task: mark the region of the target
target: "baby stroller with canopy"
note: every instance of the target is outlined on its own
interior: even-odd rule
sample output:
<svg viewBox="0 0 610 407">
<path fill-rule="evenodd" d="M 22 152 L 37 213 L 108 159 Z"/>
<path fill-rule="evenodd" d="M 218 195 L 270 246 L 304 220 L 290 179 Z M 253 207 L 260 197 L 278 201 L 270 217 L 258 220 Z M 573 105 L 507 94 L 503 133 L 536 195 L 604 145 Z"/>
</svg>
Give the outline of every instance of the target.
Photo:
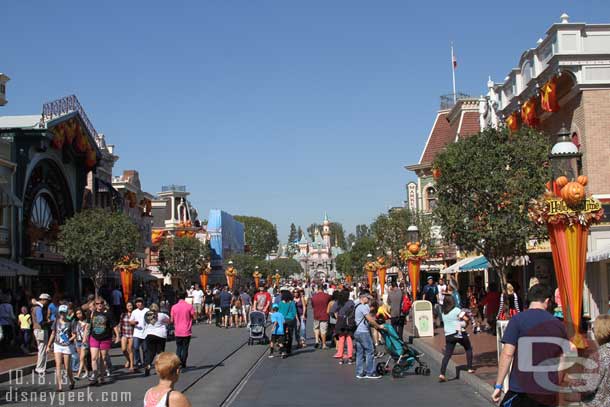
<svg viewBox="0 0 610 407">
<path fill-rule="evenodd" d="M 264 312 L 258 311 L 253 311 L 249 314 L 250 316 L 250 322 L 248 325 L 249 332 L 248 345 L 252 345 L 256 343 L 268 344 L 269 340 L 266 334 L 266 316 Z"/>
<path fill-rule="evenodd" d="M 422 355 L 407 346 L 405 342 L 401 340 L 394 328 L 388 322 L 384 326 L 385 330 L 379 330 L 384 340 L 385 348 L 389 355 L 388 359 L 384 362 L 379 362 L 376 367 L 377 374 L 382 375 L 391 372 L 393 377 L 398 378 L 404 377 L 411 368 L 416 364 L 415 373 L 427 376 L 430 376 L 430 369 L 425 362 L 421 360 Z M 393 360 L 393 367 L 390 366 Z"/>
</svg>

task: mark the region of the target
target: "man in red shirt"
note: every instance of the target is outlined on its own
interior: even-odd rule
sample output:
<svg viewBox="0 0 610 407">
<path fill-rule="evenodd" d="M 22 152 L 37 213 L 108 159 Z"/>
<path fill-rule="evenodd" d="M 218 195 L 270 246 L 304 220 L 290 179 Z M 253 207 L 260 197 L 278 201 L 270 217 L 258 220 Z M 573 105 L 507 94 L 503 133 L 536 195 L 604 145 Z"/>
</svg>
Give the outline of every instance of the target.
<svg viewBox="0 0 610 407">
<path fill-rule="evenodd" d="M 254 295 L 253 302 L 253 306 L 256 311 L 261 311 L 268 315 L 271 306 L 272 300 L 271 295 L 266 291 L 264 286 L 261 285 L 258 292 Z"/>
<path fill-rule="evenodd" d="M 328 305 L 331 300 L 331 296 L 324 292 L 324 288 L 322 284 L 318 284 L 316 293 L 312 296 L 311 300 L 314 316 L 314 320 L 315 348 L 319 348 L 320 344 L 322 349 L 326 349 L 326 336 L 328 331 L 329 321 Z"/>
<path fill-rule="evenodd" d="M 196 312 L 192 305 L 185 301 L 186 293 L 182 290 L 178 295 L 179 300 L 177 304 L 173 305 L 170 312 L 171 317 L 171 321 L 174 325 L 176 344 L 176 353 L 180 360 L 183 369 L 185 369 L 188 356 L 188 350 L 192 333 L 192 325 L 193 321 L 196 317 Z"/>
</svg>

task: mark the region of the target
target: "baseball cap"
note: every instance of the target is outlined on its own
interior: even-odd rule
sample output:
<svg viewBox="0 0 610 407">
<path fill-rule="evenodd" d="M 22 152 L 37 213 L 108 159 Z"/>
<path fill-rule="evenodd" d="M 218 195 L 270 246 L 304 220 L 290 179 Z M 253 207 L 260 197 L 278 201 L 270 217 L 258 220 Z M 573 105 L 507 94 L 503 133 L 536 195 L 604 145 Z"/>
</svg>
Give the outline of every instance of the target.
<svg viewBox="0 0 610 407">
<path fill-rule="evenodd" d="M 279 309 L 279 305 L 275 303 L 272 305 L 272 309 Z"/>
<path fill-rule="evenodd" d="M 58 307 L 58 313 L 66 313 L 68 312 L 68 308 L 67 305 L 63 304 Z"/>
<path fill-rule="evenodd" d="M 431 276 L 427 276 L 427 279 L 425 280 L 431 280 L 432 279 L 433 281 L 433 277 Z"/>
<path fill-rule="evenodd" d="M 42 293 L 41 295 L 40 293 L 39 299 L 42 300 L 51 300 L 51 296 L 50 295 L 46 293 Z"/>
</svg>

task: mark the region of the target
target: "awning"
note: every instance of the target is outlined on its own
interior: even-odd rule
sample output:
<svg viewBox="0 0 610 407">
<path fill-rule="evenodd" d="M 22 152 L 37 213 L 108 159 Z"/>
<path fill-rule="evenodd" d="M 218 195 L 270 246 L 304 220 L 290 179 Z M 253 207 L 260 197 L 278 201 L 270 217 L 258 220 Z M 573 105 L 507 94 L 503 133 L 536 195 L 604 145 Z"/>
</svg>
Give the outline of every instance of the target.
<svg viewBox="0 0 610 407">
<path fill-rule="evenodd" d="M 440 274 L 448 274 L 460 272 L 460 267 L 465 265 L 481 256 L 472 256 L 458 261 L 452 265 L 440 271 Z"/>
<path fill-rule="evenodd" d="M 134 278 L 141 280 L 145 282 L 152 281 L 156 281 L 158 277 L 151 275 L 149 271 L 145 270 L 138 270 L 134 272 Z"/>
<path fill-rule="evenodd" d="M 610 246 L 604 246 L 593 251 L 589 251 L 587 254 L 586 262 L 591 263 L 598 262 L 610 259 Z"/>
<path fill-rule="evenodd" d="M 0 207 L 8 207 L 12 206 L 17 207 L 22 207 L 22 203 L 20 199 L 8 188 L 0 184 Z"/>
<path fill-rule="evenodd" d="M 489 268 L 489 263 L 485 256 L 478 256 L 478 257 L 474 259 L 468 263 L 464 265 L 459 267 L 460 272 L 479 271 L 485 270 Z"/>
<path fill-rule="evenodd" d="M 25 276 L 38 276 L 39 272 L 36 270 L 32 269 L 10 260 L 5 258 L 0 258 L 0 276 L 4 277 Z"/>
</svg>

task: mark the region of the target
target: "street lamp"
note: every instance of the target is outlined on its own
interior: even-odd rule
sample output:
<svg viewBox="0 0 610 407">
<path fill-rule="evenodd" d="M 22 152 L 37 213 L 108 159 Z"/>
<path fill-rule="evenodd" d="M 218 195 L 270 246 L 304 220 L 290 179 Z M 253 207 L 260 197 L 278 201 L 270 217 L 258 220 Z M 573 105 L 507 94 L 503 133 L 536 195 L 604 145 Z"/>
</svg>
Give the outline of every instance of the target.
<svg viewBox="0 0 610 407">
<path fill-rule="evenodd" d="M 419 230 L 417 226 L 415 225 L 410 225 L 407 230 L 407 241 L 412 242 L 418 242 L 419 240 Z"/>
<path fill-rule="evenodd" d="M 552 180 L 554 180 L 561 176 L 566 176 L 570 182 L 576 180 L 580 172 L 580 162 L 582 155 L 578 148 L 573 142 L 571 138 L 571 134 L 564 125 L 562 127 L 557 134 L 557 141 L 553 146 L 549 158 L 551 163 L 552 173 Z"/>
</svg>

